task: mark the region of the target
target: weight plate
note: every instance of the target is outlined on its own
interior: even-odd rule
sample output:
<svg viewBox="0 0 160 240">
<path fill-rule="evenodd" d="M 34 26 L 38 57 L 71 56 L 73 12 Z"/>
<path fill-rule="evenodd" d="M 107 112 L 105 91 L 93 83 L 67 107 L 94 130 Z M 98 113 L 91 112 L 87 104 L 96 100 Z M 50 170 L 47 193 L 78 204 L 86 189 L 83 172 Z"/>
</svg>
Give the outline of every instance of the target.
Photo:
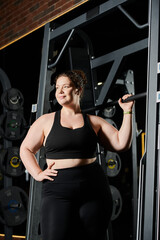
<svg viewBox="0 0 160 240">
<path fill-rule="evenodd" d="M 0 132 L 5 139 L 12 141 L 21 139 L 25 135 L 26 131 L 26 127 L 27 125 L 25 120 L 21 111 L 9 111 L 5 113 L 0 117 Z"/>
<path fill-rule="evenodd" d="M 113 207 L 111 219 L 112 221 L 118 218 L 122 210 L 122 199 L 121 195 L 119 191 L 115 186 L 111 185 L 110 186 L 111 193 L 112 195 L 113 203 Z"/>
<path fill-rule="evenodd" d="M 0 168 L 2 169 L 3 173 L 10 176 L 15 177 L 21 176 L 25 171 L 25 168 L 20 158 L 19 153 L 19 148 L 17 147 L 10 147 L 7 149 L 2 149 L 0 153 Z"/>
<path fill-rule="evenodd" d="M 103 115 L 107 118 L 111 118 L 115 115 L 116 111 L 116 106 L 114 105 L 115 106 L 107 107 L 103 110 Z M 112 102 L 111 98 L 110 100 L 109 98 L 107 103 Z"/>
<path fill-rule="evenodd" d="M 121 161 L 120 157 L 117 153 L 113 152 L 107 151 L 107 153 L 105 157 L 107 169 L 107 176 L 112 177 L 114 177 L 118 175 L 121 169 Z"/>
<path fill-rule="evenodd" d="M 18 110 L 23 106 L 24 100 L 22 93 L 17 89 L 15 88 L 10 88 L 3 92 L 1 97 L 1 101 L 4 107 L 9 110 Z"/>
<path fill-rule="evenodd" d="M 21 224 L 25 221 L 27 217 L 27 213 L 28 197 L 25 191 L 22 189 L 18 187 L 14 186 L 6 188 L 5 188 L 0 191 L 0 213 L 1 211 L 0 222 L 1 222 L 6 225 L 11 227 L 20 225 Z"/>
<path fill-rule="evenodd" d="M 6 174 L 10 175 L 11 176 L 16 177 L 20 176 L 25 172 L 25 168 L 20 158 L 19 152 L 19 148 L 17 147 L 11 147 L 7 149 L 8 151 L 6 165 Z"/>
</svg>

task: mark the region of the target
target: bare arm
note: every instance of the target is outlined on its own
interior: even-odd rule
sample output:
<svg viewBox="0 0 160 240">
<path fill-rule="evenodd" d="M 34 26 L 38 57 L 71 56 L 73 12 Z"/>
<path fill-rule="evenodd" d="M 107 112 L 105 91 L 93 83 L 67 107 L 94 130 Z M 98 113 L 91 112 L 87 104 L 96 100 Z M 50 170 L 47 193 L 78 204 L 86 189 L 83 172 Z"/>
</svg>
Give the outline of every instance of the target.
<svg viewBox="0 0 160 240">
<path fill-rule="evenodd" d="M 52 166 L 43 171 L 42 170 L 39 165 L 35 156 L 35 155 L 40 148 L 42 147 L 44 138 L 44 127 L 43 127 L 47 122 L 47 117 L 43 115 L 43 116 L 36 120 L 30 128 L 27 134 L 20 147 L 20 156 L 24 165 L 27 170 L 32 176 L 35 180 L 40 181 L 44 180 L 45 179 L 54 180 L 49 176 L 55 176 L 55 171 L 52 169 L 51 168 Z"/>
<path fill-rule="evenodd" d="M 122 151 L 126 150 L 130 147 L 132 139 L 132 114 L 124 114 L 122 124 L 119 130 L 118 130 L 107 122 L 106 120 L 98 117 L 97 118 L 98 130 L 98 134 L 100 141 L 101 144 L 107 149 L 111 151 Z M 119 104 L 123 110 L 125 112 L 132 111 L 133 103 L 134 102 L 122 103 L 121 99 L 119 99 Z M 124 99 L 130 96 L 130 95 L 126 94 L 128 95 L 123 96 L 123 100 Z"/>
</svg>

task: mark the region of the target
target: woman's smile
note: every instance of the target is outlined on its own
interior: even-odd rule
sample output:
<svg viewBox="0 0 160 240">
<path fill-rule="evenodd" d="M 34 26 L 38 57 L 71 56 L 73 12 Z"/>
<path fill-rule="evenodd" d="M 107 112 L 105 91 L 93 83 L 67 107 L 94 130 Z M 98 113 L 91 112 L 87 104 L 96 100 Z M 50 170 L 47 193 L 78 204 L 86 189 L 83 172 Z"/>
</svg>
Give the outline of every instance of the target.
<svg viewBox="0 0 160 240">
<path fill-rule="evenodd" d="M 63 95 L 59 95 L 58 98 L 60 99 L 64 99 L 66 97 Z"/>
</svg>

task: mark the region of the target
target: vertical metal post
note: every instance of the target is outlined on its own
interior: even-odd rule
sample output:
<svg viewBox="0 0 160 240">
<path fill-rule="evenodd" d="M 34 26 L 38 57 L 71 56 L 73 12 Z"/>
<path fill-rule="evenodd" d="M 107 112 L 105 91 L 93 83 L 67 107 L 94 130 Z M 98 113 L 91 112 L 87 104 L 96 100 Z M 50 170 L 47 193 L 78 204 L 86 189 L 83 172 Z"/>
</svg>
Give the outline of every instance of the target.
<svg viewBox="0 0 160 240">
<path fill-rule="evenodd" d="M 158 49 L 158 66 L 157 70 L 158 76 L 158 86 L 157 99 L 157 103 L 158 119 L 158 123 L 157 140 L 157 156 L 156 173 L 156 180 L 155 178 L 156 183 L 155 206 L 156 211 L 155 214 L 155 240 L 159 240 L 160 238 L 160 234 L 159 230 L 160 226 L 159 227 L 160 215 L 160 49 Z M 160 19 L 160 3 L 159 5 L 159 16 L 157 20 L 159 23 Z M 160 24 L 159 27 L 159 39 L 158 43 L 160 40 Z"/>
<path fill-rule="evenodd" d="M 137 196 L 138 198 L 137 180 L 137 127 L 135 109 L 135 104 L 133 107 L 133 113 L 132 122 L 133 130 L 132 149 L 132 182 L 133 180 L 132 186 L 133 190 L 132 191 L 132 201 L 133 225 L 133 240 L 137 239 L 136 238 L 136 230 L 137 212 L 137 207 L 138 203 Z M 125 85 L 129 93 L 135 94 L 134 75 L 133 71 L 132 70 L 128 70 L 127 75 L 125 81 Z"/>
<path fill-rule="evenodd" d="M 156 101 L 157 91 L 157 73 L 158 51 L 159 25 L 159 0 L 150 0 L 149 5 L 149 33 L 148 56 L 148 80 L 147 89 L 148 93 L 147 102 L 147 106 L 146 129 L 146 155 L 145 178 L 144 194 L 143 215 L 143 219 L 142 234 L 141 239 L 146 240 L 150 240 L 155 239 L 154 236 L 155 221 L 154 214 L 154 207 L 155 185 L 155 167 L 157 159 L 157 153 L 156 149 L 157 145 L 157 105 Z"/>
<path fill-rule="evenodd" d="M 160 114 L 159 114 L 158 129 L 158 148 L 157 165 L 156 167 L 157 169 L 156 186 L 156 198 L 155 205 L 156 203 L 155 209 L 156 207 L 155 220 L 156 225 L 155 230 L 155 240 L 159 240 L 160 238 L 159 226 L 160 214 Z M 159 105 L 159 113 L 160 113 L 160 103 Z"/>
<path fill-rule="evenodd" d="M 39 229 L 40 213 L 39 208 L 40 210 L 41 198 L 41 193 L 40 195 L 41 189 L 41 183 L 37 182 L 32 178 L 31 177 L 30 188 L 29 201 L 28 214 L 27 223 L 26 236 L 26 240 L 30 240 L 32 239 L 36 240 L 40 239 L 40 237 L 38 233 Z M 38 107 L 36 118 L 40 117 L 43 113 L 44 104 L 45 92 L 46 80 L 47 72 L 48 52 L 50 35 L 49 22 L 45 27 L 43 44 L 42 53 L 42 57 L 40 75 L 39 86 L 38 97 L 37 101 Z M 38 162 L 40 163 L 41 158 L 40 154 L 40 150 L 36 156 Z"/>
</svg>

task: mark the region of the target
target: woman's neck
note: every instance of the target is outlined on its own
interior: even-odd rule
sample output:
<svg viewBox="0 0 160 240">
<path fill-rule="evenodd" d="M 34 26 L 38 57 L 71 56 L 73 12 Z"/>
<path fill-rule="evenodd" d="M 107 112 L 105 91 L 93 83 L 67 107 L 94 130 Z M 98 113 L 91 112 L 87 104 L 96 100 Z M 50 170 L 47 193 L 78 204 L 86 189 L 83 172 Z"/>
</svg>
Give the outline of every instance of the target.
<svg viewBox="0 0 160 240">
<path fill-rule="evenodd" d="M 73 107 L 75 108 L 71 107 L 67 107 L 63 106 L 61 110 L 61 112 L 66 114 L 69 115 L 74 115 L 78 113 L 81 113 L 81 109 L 79 104 L 78 106 Z"/>
</svg>

